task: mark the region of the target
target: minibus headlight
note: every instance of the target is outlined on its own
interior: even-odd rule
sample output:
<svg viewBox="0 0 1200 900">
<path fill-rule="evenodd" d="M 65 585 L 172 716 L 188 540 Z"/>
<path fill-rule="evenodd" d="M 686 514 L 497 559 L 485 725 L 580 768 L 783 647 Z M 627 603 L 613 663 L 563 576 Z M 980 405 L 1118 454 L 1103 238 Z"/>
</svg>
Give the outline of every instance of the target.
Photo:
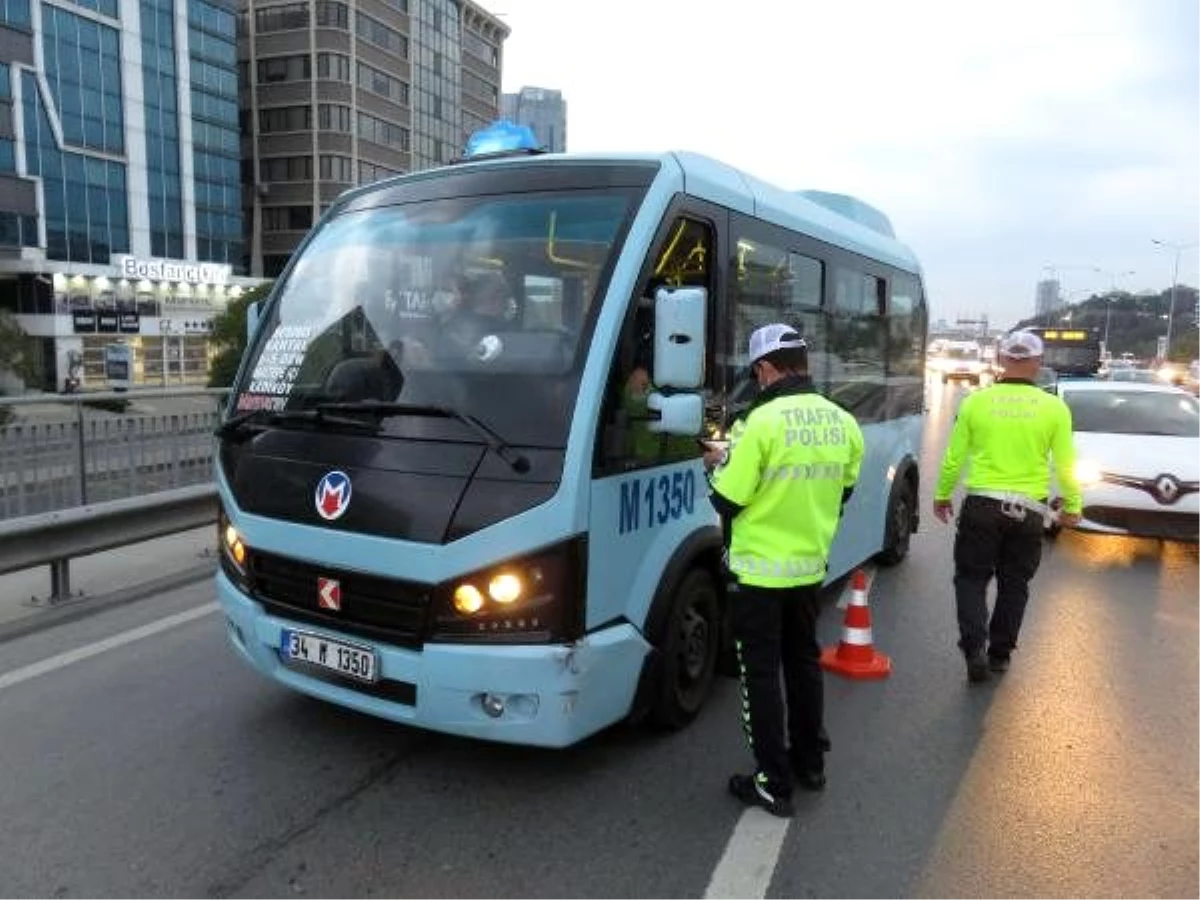
<svg viewBox="0 0 1200 900">
<path fill-rule="evenodd" d="M 472 615 L 481 611 L 485 604 L 485 598 L 481 591 L 471 583 L 464 583 L 455 588 L 453 595 L 453 605 L 456 611 L 465 615 Z"/>
<path fill-rule="evenodd" d="M 527 557 L 506 561 L 501 564 L 439 585 L 432 593 L 433 611 L 430 640 L 441 641 L 536 643 L 564 640 L 575 634 L 579 626 L 583 587 L 582 542 L 575 540 Z"/>
<path fill-rule="evenodd" d="M 248 571 L 247 566 L 248 550 L 238 531 L 232 524 L 222 508 L 218 517 L 218 540 L 222 568 L 229 577 L 242 588 L 246 588 L 248 584 Z"/>
<path fill-rule="evenodd" d="M 524 593 L 524 583 L 521 576 L 512 572 L 503 572 L 490 579 L 488 586 L 488 595 L 491 600 L 502 605 L 508 605 L 518 602 Z M 532 572 L 528 573 L 533 576 L 536 582 L 539 573 Z"/>
</svg>

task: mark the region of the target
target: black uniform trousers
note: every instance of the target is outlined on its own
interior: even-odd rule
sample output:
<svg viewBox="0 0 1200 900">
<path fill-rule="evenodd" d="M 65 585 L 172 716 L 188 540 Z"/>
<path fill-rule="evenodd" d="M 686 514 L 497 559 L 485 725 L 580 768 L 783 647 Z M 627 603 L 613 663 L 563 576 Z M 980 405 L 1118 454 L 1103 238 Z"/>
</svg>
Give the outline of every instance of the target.
<svg viewBox="0 0 1200 900">
<path fill-rule="evenodd" d="M 791 796 L 794 771 L 822 772 L 829 742 L 823 726 L 824 693 L 816 626 L 819 610 L 818 585 L 783 588 L 765 588 L 738 583 L 732 586 L 730 595 L 733 633 L 737 647 L 742 689 L 742 724 L 756 761 L 756 774 L 766 777 L 767 788 L 774 796 Z"/>
<path fill-rule="evenodd" d="M 956 605 L 960 635 L 959 646 L 968 657 L 983 652 L 986 640 L 990 655 L 1007 658 L 1016 645 L 1029 593 L 1028 587 L 1040 564 L 1044 528 L 1042 515 L 1026 509 L 1023 521 L 1004 514 L 999 499 L 967 495 L 960 511 L 954 548 Z M 997 584 L 995 606 L 989 621 L 987 603 L 987 588 L 994 574 Z"/>
</svg>

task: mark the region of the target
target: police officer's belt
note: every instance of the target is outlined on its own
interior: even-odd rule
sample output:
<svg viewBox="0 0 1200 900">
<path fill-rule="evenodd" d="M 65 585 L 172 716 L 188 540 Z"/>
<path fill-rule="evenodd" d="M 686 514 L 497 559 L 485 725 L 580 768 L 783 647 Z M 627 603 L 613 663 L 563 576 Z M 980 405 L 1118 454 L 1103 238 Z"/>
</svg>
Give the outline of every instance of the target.
<svg viewBox="0 0 1200 900">
<path fill-rule="evenodd" d="M 972 490 L 968 491 L 968 496 L 978 496 L 998 500 L 1001 504 L 1001 511 L 1012 519 L 1023 520 L 1027 510 L 1040 514 L 1046 523 L 1053 523 L 1057 518 L 1057 513 L 1050 506 L 1019 493 L 998 491 L 978 490 Z"/>
</svg>

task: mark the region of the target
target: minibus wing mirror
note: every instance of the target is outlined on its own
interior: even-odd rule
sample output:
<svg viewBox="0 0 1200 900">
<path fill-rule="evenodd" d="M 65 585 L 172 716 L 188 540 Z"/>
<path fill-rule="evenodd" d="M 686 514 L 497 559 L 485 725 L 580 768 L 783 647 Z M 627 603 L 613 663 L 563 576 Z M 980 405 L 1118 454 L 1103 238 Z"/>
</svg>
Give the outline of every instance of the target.
<svg viewBox="0 0 1200 900">
<path fill-rule="evenodd" d="M 658 288 L 655 298 L 654 382 L 657 387 L 679 390 L 699 390 L 704 383 L 705 340 L 707 301 L 707 292 L 704 288 L 687 287 L 683 288 Z"/>
<path fill-rule="evenodd" d="M 649 432 L 676 435 L 699 435 L 702 429 L 704 416 L 703 397 L 698 393 L 685 393 L 669 395 L 655 392 L 647 396 L 647 408 L 651 415 L 647 425 Z"/>
</svg>

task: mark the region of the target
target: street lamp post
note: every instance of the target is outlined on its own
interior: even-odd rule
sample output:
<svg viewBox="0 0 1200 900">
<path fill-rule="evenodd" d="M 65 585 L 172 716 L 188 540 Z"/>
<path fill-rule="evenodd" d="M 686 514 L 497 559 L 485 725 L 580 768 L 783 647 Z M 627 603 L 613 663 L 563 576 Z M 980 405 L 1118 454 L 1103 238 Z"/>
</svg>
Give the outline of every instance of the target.
<svg viewBox="0 0 1200 900">
<path fill-rule="evenodd" d="M 1172 336 L 1173 321 L 1177 291 L 1178 273 L 1182 251 L 1197 246 L 1195 242 L 1188 244 L 1179 244 L 1152 238 L 1152 243 L 1174 251 L 1174 261 L 1167 326 L 1164 354 L 1165 360 L 1169 362 Z"/>
<path fill-rule="evenodd" d="M 1117 290 L 1117 279 L 1137 274 L 1132 270 L 1121 272 L 1109 272 L 1096 268 L 1095 271 L 1110 276 L 1110 288 L 1109 295 L 1106 299 L 1106 310 L 1104 336 L 1104 351 L 1111 358 L 1111 350 L 1109 342 L 1109 336 L 1111 316 L 1111 306 Z"/>
</svg>

